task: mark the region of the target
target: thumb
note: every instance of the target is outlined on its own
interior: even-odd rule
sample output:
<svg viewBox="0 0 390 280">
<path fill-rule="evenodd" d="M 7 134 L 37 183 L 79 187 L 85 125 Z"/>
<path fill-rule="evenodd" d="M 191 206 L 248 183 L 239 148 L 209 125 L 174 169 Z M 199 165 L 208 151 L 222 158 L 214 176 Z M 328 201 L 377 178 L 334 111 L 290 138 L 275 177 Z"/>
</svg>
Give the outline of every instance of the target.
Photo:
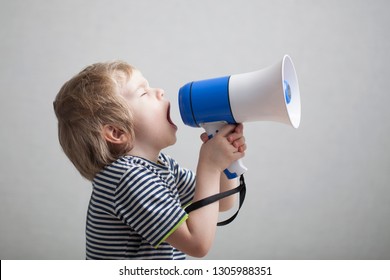
<svg viewBox="0 0 390 280">
<path fill-rule="evenodd" d="M 205 132 L 200 135 L 200 139 L 201 139 L 203 143 L 205 143 L 209 140 L 208 136 L 206 132 Z"/>
</svg>

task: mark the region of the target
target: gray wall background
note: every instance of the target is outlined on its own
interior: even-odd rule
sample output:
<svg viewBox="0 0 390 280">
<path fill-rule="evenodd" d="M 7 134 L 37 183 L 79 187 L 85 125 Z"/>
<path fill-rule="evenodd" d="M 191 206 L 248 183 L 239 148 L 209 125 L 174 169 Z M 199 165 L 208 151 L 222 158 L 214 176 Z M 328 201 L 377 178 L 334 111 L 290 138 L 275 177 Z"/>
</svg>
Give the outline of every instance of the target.
<svg viewBox="0 0 390 280">
<path fill-rule="evenodd" d="M 177 145 L 166 150 L 184 166 L 195 168 L 202 130 L 183 126 L 177 104 L 177 90 L 188 81 L 253 71 L 279 61 L 286 52 L 293 58 L 299 78 L 302 102 L 302 121 L 299 130 L 277 123 L 265 122 L 249 123 L 245 125 L 248 150 L 245 163 L 249 169 L 246 175 L 248 190 L 246 202 L 234 224 L 218 229 L 215 243 L 207 258 L 212 259 L 390 259 L 390 158 L 389 67 L 390 33 L 389 2 L 385 0 L 326 0 L 314 1 L 302 0 L 244 1 L 240 0 L 190 1 L 175 0 L 159 1 L 146 0 L 84 1 L 2 0 L 0 4 L 0 95 L 1 140 L 0 185 L 0 259 L 83 259 L 85 247 L 85 216 L 91 188 L 90 183 L 81 178 L 62 152 L 58 143 L 56 121 L 52 108 L 52 101 L 62 84 L 86 65 L 99 61 L 118 59 L 126 60 L 140 69 L 153 86 L 164 88 L 173 105 L 173 117 L 179 127 Z"/>
</svg>

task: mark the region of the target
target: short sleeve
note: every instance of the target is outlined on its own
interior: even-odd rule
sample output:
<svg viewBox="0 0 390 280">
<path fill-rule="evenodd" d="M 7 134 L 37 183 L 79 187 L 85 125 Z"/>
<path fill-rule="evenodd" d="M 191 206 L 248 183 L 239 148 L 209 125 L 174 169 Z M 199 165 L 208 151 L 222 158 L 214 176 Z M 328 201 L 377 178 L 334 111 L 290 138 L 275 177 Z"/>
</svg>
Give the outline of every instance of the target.
<svg viewBox="0 0 390 280">
<path fill-rule="evenodd" d="M 195 188 L 195 175 L 191 170 L 179 167 L 178 170 L 176 182 L 179 191 L 179 195 L 181 202 L 182 205 L 185 206 L 192 202 L 194 194 Z"/>
<path fill-rule="evenodd" d="M 180 202 L 172 193 L 164 181 L 151 170 L 144 166 L 134 166 L 129 169 L 122 178 L 118 185 L 115 194 L 115 211 L 119 218 L 137 232 L 153 246 L 157 247 L 164 240 L 189 217 L 182 208 Z"/>
<path fill-rule="evenodd" d="M 165 161 L 169 162 L 170 168 L 173 172 L 175 179 L 175 183 L 177 187 L 181 204 L 184 207 L 189 204 L 192 200 L 194 195 L 195 189 L 195 181 L 196 177 L 194 172 L 189 169 L 183 168 L 172 158 L 164 154 L 162 154 Z"/>
</svg>

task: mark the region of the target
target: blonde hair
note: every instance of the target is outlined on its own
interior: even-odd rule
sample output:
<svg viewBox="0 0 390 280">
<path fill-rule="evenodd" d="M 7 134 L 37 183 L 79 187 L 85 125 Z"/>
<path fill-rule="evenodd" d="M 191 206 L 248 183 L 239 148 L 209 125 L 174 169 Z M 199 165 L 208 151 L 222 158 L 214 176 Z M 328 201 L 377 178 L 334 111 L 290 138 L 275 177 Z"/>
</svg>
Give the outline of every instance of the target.
<svg viewBox="0 0 390 280">
<path fill-rule="evenodd" d="M 56 97 L 53 104 L 55 113 L 58 120 L 58 135 L 60 144 L 65 153 L 83 177 L 92 181 L 95 175 L 105 166 L 111 163 L 131 150 L 131 143 L 127 143 L 121 146 L 112 144 L 106 141 L 102 134 L 103 126 L 108 125 L 112 125 L 129 136 L 129 139 L 134 139 L 134 131 L 132 117 L 130 108 L 121 94 L 124 88 L 131 76 L 134 69 L 130 64 L 119 61 L 104 63 L 97 63 L 87 67 L 63 85 Z"/>
</svg>

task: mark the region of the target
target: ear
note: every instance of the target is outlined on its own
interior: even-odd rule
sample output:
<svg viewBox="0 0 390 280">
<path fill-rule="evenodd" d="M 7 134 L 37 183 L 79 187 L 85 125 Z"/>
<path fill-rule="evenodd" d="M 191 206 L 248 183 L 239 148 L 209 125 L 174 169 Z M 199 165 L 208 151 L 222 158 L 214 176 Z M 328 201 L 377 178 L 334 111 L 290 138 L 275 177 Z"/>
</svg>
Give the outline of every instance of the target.
<svg viewBox="0 0 390 280">
<path fill-rule="evenodd" d="M 114 144 L 124 144 L 128 142 L 130 140 L 128 135 L 121 130 L 116 127 L 112 125 L 105 125 L 104 124 L 102 134 L 103 132 L 103 136 L 107 142 Z"/>
</svg>

